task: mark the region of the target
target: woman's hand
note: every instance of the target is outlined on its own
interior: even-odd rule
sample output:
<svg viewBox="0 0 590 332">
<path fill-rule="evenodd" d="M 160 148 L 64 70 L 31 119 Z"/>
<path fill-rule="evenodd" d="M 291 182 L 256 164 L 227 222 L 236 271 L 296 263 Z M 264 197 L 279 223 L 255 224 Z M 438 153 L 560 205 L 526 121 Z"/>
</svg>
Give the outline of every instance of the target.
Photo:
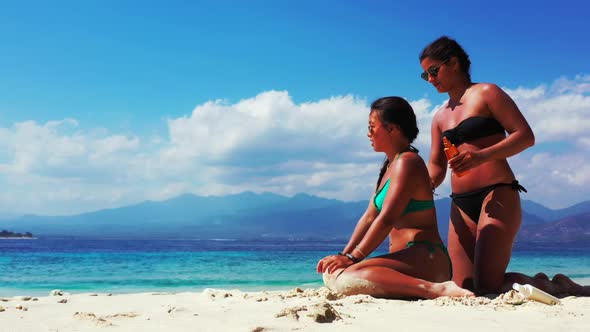
<svg viewBox="0 0 590 332">
<path fill-rule="evenodd" d="M 331 273 L 340 268 L 345 268 L 353 264 L 352 260 L 345 256 L 341 255 L 331 255 L 327 256 L 319 261 L 317 267 L 317 273 Z"/>
<path fill-rule="evenodd" d="M 480 151 L 474 150 L 472 151 L 468 150 L 466 151 L 462 151 L 457 155 L 449 160 L 449 166 L 454 172 L 459 173 L 463 173 L 485 162 L 484 155 Z"/>
</svg>

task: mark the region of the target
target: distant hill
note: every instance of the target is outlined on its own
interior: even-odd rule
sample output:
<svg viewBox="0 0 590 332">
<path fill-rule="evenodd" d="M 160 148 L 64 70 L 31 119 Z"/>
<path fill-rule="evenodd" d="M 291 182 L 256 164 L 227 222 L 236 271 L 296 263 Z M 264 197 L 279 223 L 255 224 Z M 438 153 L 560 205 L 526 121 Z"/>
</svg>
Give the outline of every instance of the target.
<svg viewBox="0 0 590 332">
<path fill-rule="evenodd" d="M 542 242 L 565 243 L 576 243 L 574 242 L 586 243 L 590 243 L 590 212 L 586 212 L 581 214 L 566 217 L 557 221 L 541 224 L 536 224 L 524 225 L 521 229 L 517 237 L 517 241 L 524 242 Z"/>
<path fill-rule="evenodd" d="M 238 194 L 223 196 L 199 196 L 187 194 L 159 202 L 148 201 L 133 205 L 69 216 L 40 216 L 28 215 L 0 220 L 0 228 L 10 229 L 21 232 L 32 232 L 40 236 L 69 236 L 135 238 L 247 238 L 274 237 L 338 239 L 349 237 L 358 219 L 367 207 L 368 201 L 346 202 L 303 194 L 288 197 L 269 193 L 255 194 L 250 191 Z M 575 228 L 577 236 L 575 241 L 586 238 L 590 241 L 590 235 L 585 231 L 589 224 L 590 201 L 578 204 L 566 209 L 552 210 L 530 201 L 523 201 L 523 226 L 518 241 L 555 241 L 557 233 L 560 241 L 571 241 Z M 435 200 L 441 236 L 445 241 L 448 233 L 448 224 L 451 199 L 447 197 Z M 556 219 L 548 219 L 548 215 L 561 216 Z"/>
<path fill-rule="evenodd" d="M 32 238 L 33 235 L 31 233 L 27 232 L 23 233 L 24 234 L 18 233 L 13 232 L 11 231 L 4 230 L 0 231 L 0 238 Z"/>
<path fill-rule="evenodd" d="M 270 236 L 313 236 L 324 233 L 323 229 L 337 231 L 343 227 L 333 227 L 329 225 L 340 224 L 346 220 L 344 211 L 352 216 L 358 209 L 354 204 L 302 194 L 288 197 L 268 193 L 258 194 L 245 192 L 240 194 L 223 196 L 209 196 L 183 195 L 161 202 L 148 201 L 125 207 L 109 209 L 69 216 L 44 216 L 26 215 L 18 218 L 0 221 L 0 226 L 21 231 L 31 230 L 40 235 L 55 235 L 134 238 L 156 237 L 189 238 L 228 237 L 232 238 Z M 317 220 L 324 220 L 319 229 L 317 224 Z M 355 221 L 360 215 L 357 211 L 357 215 L 351 218 Z"/>
<path fill-rule="evenodd" d="M 554 221 L 570 216 L 582 214 L 590 210 L 590 201 L 582 202 L 566 208 L 554 210 L 546 207 L 542 205 L 529 200 L 522 200 L 523 210 L 532 215 L 536 216 L 541 222 Z"/>
</svg>

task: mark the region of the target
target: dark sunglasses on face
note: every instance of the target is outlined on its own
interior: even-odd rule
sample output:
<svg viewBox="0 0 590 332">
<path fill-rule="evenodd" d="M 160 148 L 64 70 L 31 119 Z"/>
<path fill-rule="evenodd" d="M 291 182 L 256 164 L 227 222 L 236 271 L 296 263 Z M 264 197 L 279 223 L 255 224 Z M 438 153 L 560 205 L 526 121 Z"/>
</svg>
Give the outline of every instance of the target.
<svg viewBox="0 0 590 332">
<path fill-rule="evenodd" d="M 445 60 L 437 66 L 432 66 L 430 67 L 420 75 L 423 80 L 428 81 L 430 75 L 432 77 L 437 77 L 440 67 L 450 60 L 450 58 L 449 58 Z"/>
<path fill-rule="evenodd" d="M 378 129 L 380 128 L 384 128 L 385 130 L 389 130 L 388 127 L 384 127 L 383 125 L 379 126 L 370 125 L 366 128 L 368 128 L 368 132 L 372 135 L 375 135 Z"/>
</svg>

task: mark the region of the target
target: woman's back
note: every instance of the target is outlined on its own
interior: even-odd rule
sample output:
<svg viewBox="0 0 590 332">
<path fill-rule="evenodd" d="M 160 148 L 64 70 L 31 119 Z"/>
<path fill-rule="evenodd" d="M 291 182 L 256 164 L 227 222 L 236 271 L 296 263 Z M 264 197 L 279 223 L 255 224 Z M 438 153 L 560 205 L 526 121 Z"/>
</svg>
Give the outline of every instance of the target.
<svg viewBox="0 0 590 332">
<path fill-rule="evenodd" d="M 382 179 L 376 194 L 380 194 L 387 189 L 389 184 L 395 182 L 400 173 L 400 168 L 406 167 L 411 170 L 406 176 L 410 177 L 407 182 L 413 184 L 410 186 L 406 186 L 402 189 L 410 192 L 410 200 L 405 206 L 404 210 L 401 216 L 396 220 L 391 221 L 394 225 L 389 235 L 390 245 L 390 251 L 396 251 L 406 246 L 409 241 L 424 240 L 442 244 L 437 225 L 436 213 L 428 170 L 424 161 L 418 153 L 410 152 L 404 152 L 394 161 L 388 173 Z"/>
</svg>

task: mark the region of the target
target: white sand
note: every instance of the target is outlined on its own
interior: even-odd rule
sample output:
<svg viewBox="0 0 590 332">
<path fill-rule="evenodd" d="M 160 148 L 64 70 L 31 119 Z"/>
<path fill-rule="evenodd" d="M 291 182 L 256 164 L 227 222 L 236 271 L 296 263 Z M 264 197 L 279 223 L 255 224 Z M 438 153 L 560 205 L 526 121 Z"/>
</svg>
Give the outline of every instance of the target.
<svg viewBox="0 0 590 332">
<path fill-rule="evenodd" d="M 181 331 L 348 331 L 469 331 L 590 331 L 590 298 L 569 297 L 562 299 L 562 304 L 554 306 L 525 301 L 510 292 L 493 299 L 487 297 L 405 301 L 377 299 L 363 295 L 341 297 L 325 288 L 317 289 L 263 292 L 243 292 L 235 290 L 217 290 L 209 289 L 199 293 L 149 293 L 120 295 L 96 294 L 81 294 L 32 298 L 22 297 L 0 298 L 0 331 L 14 332 L 23 331 Z"/>
</svg>

